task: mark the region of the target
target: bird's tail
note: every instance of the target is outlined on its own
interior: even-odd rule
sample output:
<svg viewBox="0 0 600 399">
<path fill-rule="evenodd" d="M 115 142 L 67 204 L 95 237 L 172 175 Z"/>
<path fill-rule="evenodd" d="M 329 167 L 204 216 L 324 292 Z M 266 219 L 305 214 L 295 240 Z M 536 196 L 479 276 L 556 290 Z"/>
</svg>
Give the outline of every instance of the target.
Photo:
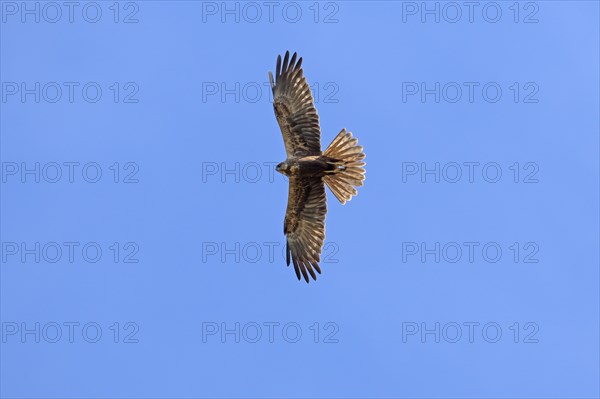
<svg viewBox="0 0 600 399">
<path fill-rule="evenodd" d="M 355 187 L 362 186 L 365 179 L 365 162 L 361 162 L 365 157 L 362 146 L 359 146 L 357 138 L 353 138 L 352 133 L 346 131 L 346 129 L 342 129 L 325 151 L 323 155 L 333 159 L 332 163 L 336 166 L 334 173 L 325 175 L 323 180 L 339 201 L 344 204 L 357 194 Z"/>
</svg>

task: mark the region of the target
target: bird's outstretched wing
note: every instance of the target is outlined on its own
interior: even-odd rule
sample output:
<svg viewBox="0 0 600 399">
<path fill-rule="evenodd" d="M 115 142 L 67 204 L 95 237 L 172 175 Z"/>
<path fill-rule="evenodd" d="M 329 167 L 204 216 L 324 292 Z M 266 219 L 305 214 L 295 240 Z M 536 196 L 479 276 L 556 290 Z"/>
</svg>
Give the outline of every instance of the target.
<svg viewBox="0 0 600 399">
<path fill-rule="evenodd" d="M 282 65 L 281 55 L 278 55 L 275 80 L 269 71 L 269 79 L 273 94 L 273 103 L 276 117 L 282 133 L 286 149 L 287 157 L 306 155 L 321 155 L 319 118 L 314 103 L 312 93 L 301 68 L 302 57 L 296 62 L 297 55 L 295 52 L 289 61 L 289 50 L 285 55 Z"/>
<path fill-rule="evenodd" d="M 319 266 L 320 256 L 325 237 L 325 219 L 327 208 L 324 183 L 321 177 L 302 178 L 289 177 L 289 185 L 288 204 L 284 224 L 284 233 L 287 237 L 286 250 L 286 258 L 288 267 L 292 259 L 298 280 L 303 276 L 308 284 L 309 280 L 307 272 L 316 280 L 315 269 L 320 275 L 321 271 Z"/>
</svg>

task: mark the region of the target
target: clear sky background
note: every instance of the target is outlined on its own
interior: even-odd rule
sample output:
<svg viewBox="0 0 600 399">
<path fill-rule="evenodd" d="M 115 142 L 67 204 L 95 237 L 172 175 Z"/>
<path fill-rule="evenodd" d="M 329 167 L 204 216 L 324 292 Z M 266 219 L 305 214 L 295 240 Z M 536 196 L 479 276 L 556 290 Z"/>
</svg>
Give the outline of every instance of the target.
<svg viewBox="0 0 600 399">
<path fill-rule="evenodd" d="M 599 7 L 596 1 L 476 2 L 472 7 L 459 3 L 377 1 L 270 3 L 163 1 L 77 3 L 72 9 L 61 3 L 1 1 L 1 292 L 0 395 L 11 398 L 210 397 L 355 397 L 590 398 L 599 396 L 599 116 Z M 304 57 L 305 75 L 315 91 L 325 147 L 344 126 L 357 136 L 367 155 L 367 178 L 357 197 L 343 207 L 328 193 L 327 237 L 318 281 L 305 284 L 284 264 L 282 227 L 287 199 L 287 181 L 272 169 L 286 154 L 270 101 L 266 72 L 274 70 L 277 55 L 289 49 Z"/>
</svg>

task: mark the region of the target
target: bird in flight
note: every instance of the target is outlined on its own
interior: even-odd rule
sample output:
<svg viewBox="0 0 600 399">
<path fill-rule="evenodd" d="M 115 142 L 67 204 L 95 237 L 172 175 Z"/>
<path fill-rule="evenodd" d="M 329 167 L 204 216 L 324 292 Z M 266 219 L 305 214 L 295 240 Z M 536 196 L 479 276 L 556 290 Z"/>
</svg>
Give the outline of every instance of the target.
<svg viewBox="0 0 600 399">
<path fill-rule="evenodd" d="M 355 187 L 362 186 L 365 176 L 363 148 L 358 145 L 358 140 L 343 128 L 323 153 L 321 149 L 319 120 L 310 88 L 303 74 L 302 58 L 298 59 L 295 52 L 290 59 L 289 50 L 282 59 L 280 54 L 277 59 L 275 79 L 270 71 L 269 78 L 273 94 L 273 104 L 276 118 L 283 136 L 287 159 L 277 165 L 276 170 L 289 178 L 288 202 L 284 223 L 284 233 L 286 237 L 286 261 L 288 266 L 293 262 L 296 275 L 299 281 L 302 275 L 308 284 L 310 275 L 316 281 L 315 271 L 321 274 L 319 263 L 325 236 L 325 219 L 327 208 L 325 184 L 343 205 L 358 193 Z"/>
</svg>

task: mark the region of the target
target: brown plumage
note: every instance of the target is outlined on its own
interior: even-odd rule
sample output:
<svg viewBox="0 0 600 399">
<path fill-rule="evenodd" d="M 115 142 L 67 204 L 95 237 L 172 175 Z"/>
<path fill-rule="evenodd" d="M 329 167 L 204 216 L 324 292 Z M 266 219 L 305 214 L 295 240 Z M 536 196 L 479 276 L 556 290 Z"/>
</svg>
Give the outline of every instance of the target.
<svg viewBox="0 0 600 399">
<path fill-rule="evenodd" d="M 287 237 L 286 248 L 287 265 L 293 262 L 295 271 L 299 280 L 303 277 L 309 283 L 309 275 L 316 280 L 315 271 L 320 274 L 320 256 L 325 238 L 325 219 L 327 208 L 325 189 L 325 183 L 343 205 L 357 194 L 355 187 L 362 186 L 365 176 L 362 147 L 357 145 L 358 140 L 343 128 L 323 154 L 321 150 L 319 119 L 314 103 L 311 91 L 301 68 L 302 58 L 298 59 L 295 52 L 290 60 L 288 51 L 283 59 L 278 55 L 275 78 L 269 71 L 270 84 L 273 92 L 273 103 L 276 117 L 282 133 L 288 159 L 278 165 L 276 170 L 289 177 L 288 203 L 284 224 L 284 233 Z"/>
</svg>

